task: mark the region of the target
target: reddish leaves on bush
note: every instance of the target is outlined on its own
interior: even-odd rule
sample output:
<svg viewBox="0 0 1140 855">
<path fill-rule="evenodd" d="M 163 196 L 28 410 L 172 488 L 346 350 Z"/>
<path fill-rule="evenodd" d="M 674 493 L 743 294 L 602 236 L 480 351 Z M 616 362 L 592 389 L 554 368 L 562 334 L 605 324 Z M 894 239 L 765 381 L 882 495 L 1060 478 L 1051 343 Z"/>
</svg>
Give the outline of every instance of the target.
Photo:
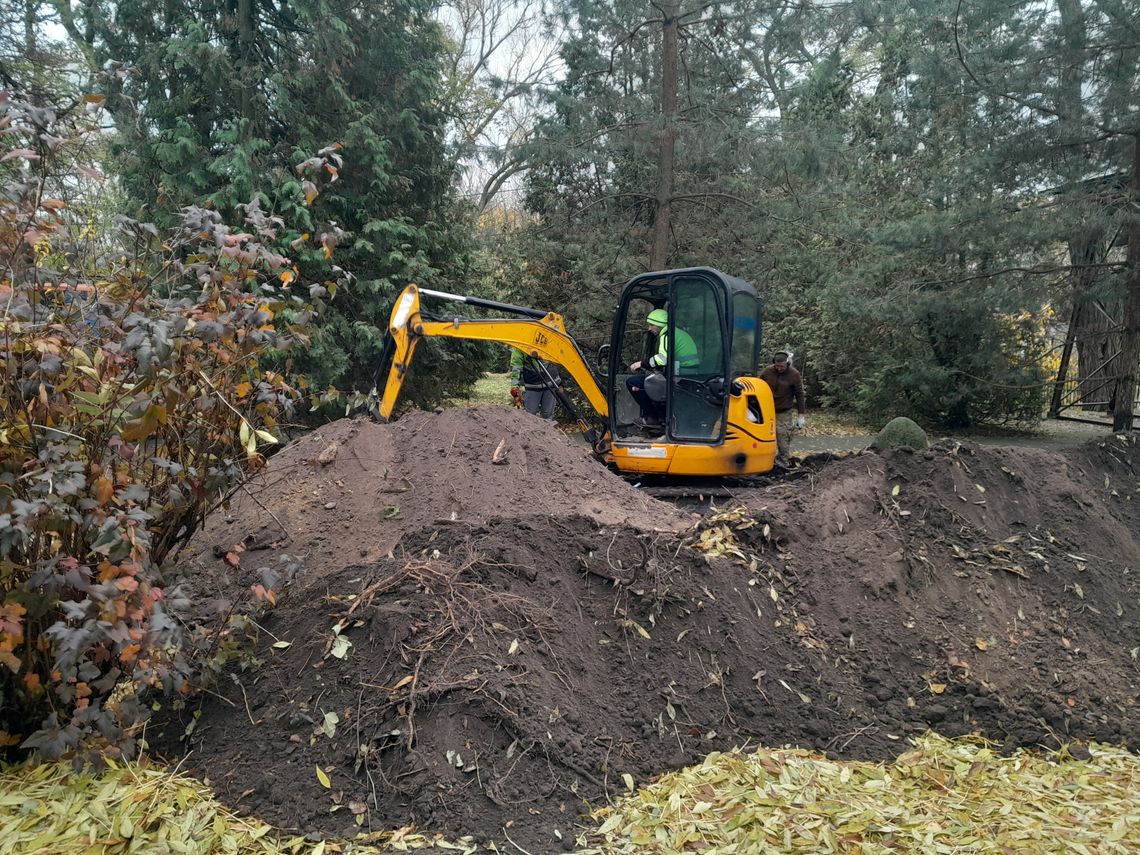
<svg viewBox="0 0 1140 855">
<path fill-rule="evenodd" d="M 300 395 L 284 377 L 261 366 L 262 354 L 304 338 L 314 309 L 289 287 L 290 262 L 272 247 L 283 224 L 254 203 L 245 208 L 243 230 L 234 232 L 212 210 L 186 208 L 181 227 L 166 235 L 148 224 L 120 220 L 118 234 L 100 234 L 49 192 L 53 184 L 72 190 L 79 179 L 60 159 L 86 130 L 43 110 L 0 99 L 0 285 L 0 347 L 4 360 L 0 414 L 0 731 L 6 744 L 21 736 L 25 747 L 60 755 L 89 735 L 131 748 L 124 734 L 140 713 L 135 695 L 146 687 L 182 691 L 190 685 L 177 622 L 169 612 L 179 598 L 160 588 L 158 569 L 193 533 L 207 511 L 262 460 L 260 449 L 275 442 L 280 420 Z M 72 173 L 53 178 L 56 167 Z"/>
</svg>

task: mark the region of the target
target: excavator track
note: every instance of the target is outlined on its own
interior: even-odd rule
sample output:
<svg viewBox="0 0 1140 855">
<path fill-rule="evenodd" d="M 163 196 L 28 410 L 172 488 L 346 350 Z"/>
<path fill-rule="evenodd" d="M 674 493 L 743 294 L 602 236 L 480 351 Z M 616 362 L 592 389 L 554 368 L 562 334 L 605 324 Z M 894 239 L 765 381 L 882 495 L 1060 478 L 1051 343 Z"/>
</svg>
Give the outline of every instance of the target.
<svg viewBox="0 0 1140 855">
<path fill-rule="evenodd" d="M 737 491 L 744 489 L 758 489 L 812 478 L 823 465 L 851 455 L 826 452 L 808 455 L 791 468 L 779 467 L 767 473 L 749 476 L 734 476 L 715 478 L 673 478 L 663 477 L 655 480 L 627 478 L 646 494 L 662 500 L 686 504 L 718 502 L 735 498 Z"/>
</svg>

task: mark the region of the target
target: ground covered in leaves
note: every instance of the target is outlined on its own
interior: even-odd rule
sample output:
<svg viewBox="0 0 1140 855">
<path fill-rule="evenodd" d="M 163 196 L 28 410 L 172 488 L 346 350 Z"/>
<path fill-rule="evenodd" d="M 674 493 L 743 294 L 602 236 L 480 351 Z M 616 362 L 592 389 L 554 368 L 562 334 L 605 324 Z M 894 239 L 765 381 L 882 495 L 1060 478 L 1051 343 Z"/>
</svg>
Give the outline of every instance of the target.
<svg viewBox="0 0 1140 855">
<path fill-rule="evenodd" d="M 701 851 L 738 855 L 760 852 L 986 852 L 1127 853 L 1140 848 L 1140 808 L 1134 794 L 1140 783 L 1140 758 L 1125 749 L 1097 744 L 1054 752 L 1021 750 L 1005 757 L 977 739 L 950 740 L 927 734 L 889 764 L 836 760 L 801 749 L 713 752 L 698 764 L 664 776 L 594 812 L 595 826 L 574 841 L 577 855 L 617 855 Z M 309 834 L 281 834 L 260 820 L 242 817 L 220 804 L 204 784 L 184 774 L 158 769 L 146 763 L 113 765 L 101 774 L 77 773 L 65 762 L 0 769 L 0 834 L 5 852 L 14 855 L 69 855 L 74 852 L 180 852 L 189 855 L 372 855 L 391 851 L 473 855 L 495 844 L 466 837 L 452 839 L 407 827 L 338 839 Z"/>
<path fill-rule="evenodd" d="M 76 772 L 68 761 L 32 763 L 0 769 L 0 839 L 3 853 L 14 855 L 73 855 L 77 853 L 180 853 L 184 855 L 328 855 L 372 855 L 379 852 L 408 851 L 450 852 L 471 855 L 479 848 L 471 838 L 451 841 L 439 835 L 426 836 L 406 827 L 387 832 L 355 835 L 352 841 L 328 841 L 301 834 L 282 835 L 261 820 L 241 816 L 217 801 L 208 787 L 188 775 L 157 767 L 146 761 L 135 763 L 109 762 L 105 770 Z"/>
<path fill-rule="evenodd" d="M 545 852 L 571 848 L 587 813 L 667 772 L 703 763 L 710 753 L 790 745 L 841 759 L 895 763 L 924 732 L 983 735 L 1003 751 L 1090 741 L 1140 746 L 1138 694 L 1140 525 L 1140 463 L 1133 440 L 1110 437 L 1065 452 L 951 445 L 885 457 L 867 453 L 805 467 L 789 481 L 720 490 L 716 509 L 699 517 L 653 498 L 594 464 L 577 444 L 548 424 L 502 407 L 416 415 L 393 425 L 340 421 L 284 450 L 226 515 L 214 519 L 187 556 L 188 583 L 211 596 L 198 621 L 215 628 L 256 602 L 250 586 L 268 586 L 277 605 L 256 615 L 256 645 L 213 690 L 179 710 L 164 710 L 147 731 L 152 748 L 170 758 L 192 749 L 183 767 L 210 781 L 225 801 L 280 826 L 342 834 L 412 825 Z"/>
<path fill-rule="evenodd" d="M 591 846 L 578 852 L 611 855 L 713 851 L 720 855 L 746 855 L 759 852 L 908 852 L 931 853 L 990 852 L 1127 853 L 1140 848 L 1140 807 L 1134 794 L 1140 783 L 1140 759 L 1126 749 L 1093 744 L 1077 759 L 1066 751 L 1042 753 L 1022 750 L 1007 757 L 976 741 L 927 736 L 914 739 L 915 745 L 890 763 L 836 762 L 801 749 L 714 753 L 693 767 L 668 775 L 597 813 L 602 825 L 578 841 Z"/>
</svg>

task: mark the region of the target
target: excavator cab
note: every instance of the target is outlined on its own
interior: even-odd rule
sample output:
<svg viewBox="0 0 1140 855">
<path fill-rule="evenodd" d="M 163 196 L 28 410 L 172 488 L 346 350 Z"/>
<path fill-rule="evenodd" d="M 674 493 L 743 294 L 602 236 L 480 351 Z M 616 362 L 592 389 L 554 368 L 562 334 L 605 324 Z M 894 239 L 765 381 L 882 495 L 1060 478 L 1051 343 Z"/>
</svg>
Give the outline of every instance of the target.
<svg viewBox="0 0 1140 855">
<path fill-rule="evenodd" d="M 494 341 L 520 349 L 529 356 L 560 365 L 580 388 L 594 416 L 580 414 L 562 390 L 554 390 L 562 405 L 578 419 L 597 456 L 624 473 L 706 476 L 749 475 L 771 471 L 776 454 L 774 405 L 770 388 L 758 378 L 763 309 L 756 291 L 748 283 L 705 266 L 644 274 L 627 283 L 621 295 L 604 364 L 592 368 L 556 313 L 473 297 L 426 290 L 410 284 L 396 301 L 389 324 L 389 343 L 378 375 L 387 378 L 380 395 L 379 414 L 390 417 L 418 341 L 426 335 Z M 471 305 L 513 317 L 481 318 L 438 314 L 421 305 L 421 299 Z M 645 390 L 641 404 L 634 396 Z"/>
<path fill-rule="evenodd" d="M 615 316 L 607 366 L 610 452 L 621 470 L 697 475 L 768 471 L 774 456 L 773 410 L 764 415 L 767 385 L 755 379 L 759 371 L 762 327 L 762 303 L 750 283 L 709 268 L 699 267 L 646 274 L 633 279 L 624 287 Z M 646 427 L 645 414 L 629 390 L 630 384 L 643 386 L 663 424 Z M 650 314 L 663 309 L 669 321 L 659 334 L 648 321 Z M 652 355 L 665 353 L 665 365 L 646 369 Z M 630 366 L 639 362 L 643 367 L 636 373 Z"/>
</svg>

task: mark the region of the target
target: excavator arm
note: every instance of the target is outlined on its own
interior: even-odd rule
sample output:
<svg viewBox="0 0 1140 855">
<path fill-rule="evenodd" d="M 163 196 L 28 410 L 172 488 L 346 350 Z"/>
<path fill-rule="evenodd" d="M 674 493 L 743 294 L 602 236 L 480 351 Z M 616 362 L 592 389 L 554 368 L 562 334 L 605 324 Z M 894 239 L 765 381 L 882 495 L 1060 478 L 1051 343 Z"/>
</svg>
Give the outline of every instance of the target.
<svg viewBox="0 0 1140 855">
<path fill-rule="evenodd" d="M 379 407 L 381 418 L 390 418 L 419 340 L 427 336 L 436 336 L 491 341 L 515 347 L 527 355 L 559 365 L 573 378 L 599 417 L 608 417 L 608 397 L 574 341 L 566 331 L 564 321 L 559 314 L 486 300 L 424 289 L 409 284 L 398 298 L 391 314 L 388 331 L 391 337 L 391 360 Z M 525 317 L 502 319 L 480 319 L 458 316 L 440 320 L 426 317 L 421 310 L 420 300 L 422 296 L 504 311 Z"/>
</svg>

